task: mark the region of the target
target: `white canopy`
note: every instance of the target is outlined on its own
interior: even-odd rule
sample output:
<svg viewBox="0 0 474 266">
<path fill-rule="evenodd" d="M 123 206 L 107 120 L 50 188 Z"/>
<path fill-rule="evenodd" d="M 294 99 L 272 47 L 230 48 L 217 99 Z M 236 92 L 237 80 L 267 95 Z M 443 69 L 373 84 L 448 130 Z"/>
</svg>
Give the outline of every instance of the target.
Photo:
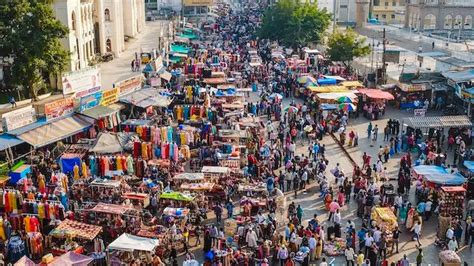
<svg viewBox="0 0 474 266">
<path fill-rule="evenodd" d="M 119 250 L 131 252 L 135 250 L 144 251 L 148 251 L 150 252 L 155 250 L 155 248 L 159 245 L 159 241 L 157 239 L 153 239 L 142 237 L 132 235 L 124 233 L 109 245 L 108 248 L 110 250 Z"/>
<path fill-rule="evenodd" d="M 317 94 L 317 97 L 321 99 L 332 100 L 336 100 L 341 97 L 348 97 L 352 99 L 357 99 L 357 96 L 352 92 L 340 92 L 338 93 L 321 93 Z"/>
</svg>

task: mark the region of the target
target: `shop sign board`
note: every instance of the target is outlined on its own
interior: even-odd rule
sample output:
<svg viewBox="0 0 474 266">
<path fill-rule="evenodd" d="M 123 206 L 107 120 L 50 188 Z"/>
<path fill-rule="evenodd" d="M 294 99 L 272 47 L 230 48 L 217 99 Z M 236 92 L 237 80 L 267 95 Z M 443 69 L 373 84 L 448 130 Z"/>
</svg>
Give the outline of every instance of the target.
<svg viewBox="0 0 474 266">
<path fill-rule="evenodd" d="M 417 117 L 424 117 L 426 112 L 426 109 L 422 108 L 418 109 L 414 109 L 414 116 Z"/>
<path fill-rule="evenodd" d="M 114 88 L 117 88 L 119 93 L 119 97 L 121 97 L 137 90 L 141 89 L 143 80 L 143 75 L 140 74 L 140 75 L 132 77 L 114 84 Z"/>
<path fill-rule="evenodd" d="M 111 89 L 103 91 L 103 93 L 101 105 L 106 106 L 110 105 L 117 102 L 119 97 L 119 93 L 118 88 L 114 88 L 112 89 Z"/>
<path fill-rule="evenodd" d="M 4 132 L 10 131 L 33 123 L 36 122 L 36 112 L 32 105 L 22 108 L 3 114 L 2 117 L 3 128 Z"/>
<path fill-rule="evenodd" d="M 79 109 L 80 113 L 81 112 L 95 107 L 101 104 L 103 95 L 103 92 L 101 91 L 82 97 L 80 100 Z"/>
<path fill-rule="evenodd" d="M 386 62 L 399 63 L 400 55 L 400 51 L 398 50 L 386 50 L 384 56 L 385 56 L 385 60 Z"/>
<path fill-rule="evenodd" d="M 94 67 L 89 67 L 78 71 L 68 72 L 62 75 L 62 87 L 64 95 L 76 93 L 80 93 L 84 91 L 91 90 L 100 90 L 101 83 L 100 72 L 99 68 L 96 66 L 92 66 Z"/>
<path fill-rule="evenodd" d="M 213 0 L 184 0 L 183 4 L 185 5 L 183 6 L 212 6 L 214 4 Z"/>
<path fill-rule="evenodd" d="M 74 112 L 74 102 L 72 98 L 64 98 L 66 99 L 61 99 L 48 103 L 45 104 L 44 111 L 46 118 L 47 122 L 48 121 L 61 117 L 68 115 Z"/>
</svg>

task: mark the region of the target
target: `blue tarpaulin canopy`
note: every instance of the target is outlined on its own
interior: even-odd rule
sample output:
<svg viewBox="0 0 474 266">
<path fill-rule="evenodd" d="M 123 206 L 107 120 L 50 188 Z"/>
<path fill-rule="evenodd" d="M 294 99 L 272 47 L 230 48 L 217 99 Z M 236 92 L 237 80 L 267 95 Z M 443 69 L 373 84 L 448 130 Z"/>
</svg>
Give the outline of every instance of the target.
<svg viewBox="0 0 474 266">
<path fill-rule="evenodd" d="M 474 172 L 474 161 L 464 161 L 463 165 L 471 172 Z"/>
<path fill-rule="evenodd" d="M 437 175 L 448 174 L 448 173 L 445 168 L 441 167 L 442 166 L 426 165 L 421 165 L 413 167 L 414 172 L 419 175 Z"/>
<path fill-rule="evenodd" d="M 337 109 L 337 105 L 336 104 L 332 104 L 322 103 L 320 106 L 321 110 L 335 110 Z"/>
<path fill-rule="evenodd" d="M 5 134 L 1 135 L 0 136 L 0 151 L 2 151 L 8 149 L 9 147 L 13 147 L 22 143 L 24 143 L 24 141 L 17 138 L 16 137 Z"/>
<path fill-rule="evenodd" d="M 461 175 L 459 173 L 455 174 L 434 174 L 426 175 L 425 179 L 429 182 L 434 183 L 440 185 L 450 185 L 452 186 L 461 185 L 465 182 L 465 178 Z"/>
<path fill-rule="evenodd" d="M 323 79 L 318 79 L 317 82 L 319 85 L 335 85 L 337 82 L 337 80 L 332 78 L 325 78 Z"/>
</svg>

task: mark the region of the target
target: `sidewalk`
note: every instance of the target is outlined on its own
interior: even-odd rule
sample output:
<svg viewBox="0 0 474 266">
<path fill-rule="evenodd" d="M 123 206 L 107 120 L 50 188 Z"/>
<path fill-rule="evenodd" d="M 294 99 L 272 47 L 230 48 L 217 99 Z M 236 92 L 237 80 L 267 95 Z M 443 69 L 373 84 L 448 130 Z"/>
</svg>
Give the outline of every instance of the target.
<svg viewBox="0 0 474 266">
<path fill-rule="evenodd" d="M 102 85 L 102 89 L 110 89 L 115 82 L 137 75 L 138 72 L 132 72 L 130 64 L 135 56 L 135 53 L 140 53 L 142 51 L 150 51 L 153 49 L 158 49 L 158 39 L 160 35 L 161 27 L 165 20 L 159 20 L 157 21 L 147 21 L 144 30 L 137 38 L 131 39 L 125 44 L 125 50 L 119 58 L 114 58 L 114 60 L 100 64 Z"/>
</svg>

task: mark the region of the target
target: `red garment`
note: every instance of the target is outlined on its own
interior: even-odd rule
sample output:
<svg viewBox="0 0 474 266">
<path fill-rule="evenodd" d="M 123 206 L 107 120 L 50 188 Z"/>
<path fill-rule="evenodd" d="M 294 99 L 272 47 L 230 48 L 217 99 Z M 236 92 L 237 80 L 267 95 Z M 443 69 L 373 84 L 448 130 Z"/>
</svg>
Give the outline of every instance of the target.
<svg viewBox="0 0 474 266">
<path fill-rule="evenodd" d="M 139 142 L 134 142 L 133 156 L 134 158 L 138 158 L 140 156 L 141 152 L 141 143 Z"/>
<path fill-rule="evenodd" d="M 124 132 L 128 132 L 126 133 L 130 132 L 130 128 L 128 125 L 126 127 L 125 125 Z"/>
<path fill-rule="evenodd" d="M 33 232 L 39 232 L 40 224 L 38 218 L 34 217 L 31 217 L 29 221 L 30 225 L 30 231 Z"/>
</svg>

